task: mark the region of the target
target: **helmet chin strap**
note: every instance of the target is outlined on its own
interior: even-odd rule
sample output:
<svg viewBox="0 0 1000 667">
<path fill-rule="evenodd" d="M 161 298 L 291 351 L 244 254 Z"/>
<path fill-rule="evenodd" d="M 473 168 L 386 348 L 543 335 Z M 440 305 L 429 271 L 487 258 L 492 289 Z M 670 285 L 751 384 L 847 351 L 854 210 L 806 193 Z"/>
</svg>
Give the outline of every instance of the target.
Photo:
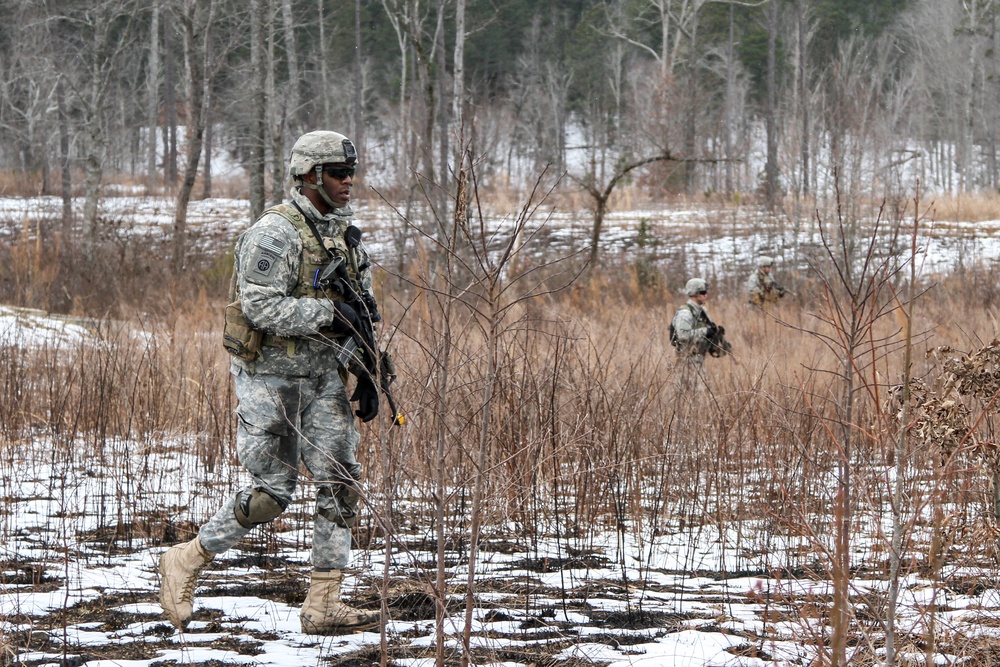
<svg viewBox="0 0 1000 667">
<path fill-rule="evenodd" d="M 331 200 L 323 187 L 322 188 L 323 169 L 322 165 L 315 165 L 314 170 L 316 177 L 316 183 L 310 183 L 302 179 L 302 186 L 308 189 L 317 191 L 328 206 L 332 209 L 338 208 L 336 204 Z"/>
</svg>

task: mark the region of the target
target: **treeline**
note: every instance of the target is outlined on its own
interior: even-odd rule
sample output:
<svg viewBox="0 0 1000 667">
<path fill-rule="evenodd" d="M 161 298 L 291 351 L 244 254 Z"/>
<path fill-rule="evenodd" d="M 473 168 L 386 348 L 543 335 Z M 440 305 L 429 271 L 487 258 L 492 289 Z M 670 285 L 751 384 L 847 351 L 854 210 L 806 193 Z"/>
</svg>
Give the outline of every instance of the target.
<svg viewBox="0 0 1000 667">
<path fill-rule="evenodd" d="M 212 194 L 212 146 L 224 146 L 247 171 L 246 189 L 256 211 L 281 194 L 287 150 L 301 131 L 325 126 L 351 134 L 363 152 L 378 146 L 380 180 L 413 194 L 421 181 L 447 184 L 467 146 L 482 181 L 536 173 L 547 165 L 599 190 L 635 161 L 659 156 L 641 176 L 652 193 L 758 193 L 772 205 L 789 195 L 828 194 L 836 177 L 840 193 L 866 194 L 925 187 L 959 192 L 997 188 L 998 56 L 995 0 L 458 0 L 0 0 L 0 169 L 23 173 L 37 191 L 67 196 L 74 192 L 87 198 L 83 218 L 94 235 L 101 183 L 112 173 L 127 173 L 152 186 L 171 186 L 182 207 L 190 197 Z"/>
</svg>

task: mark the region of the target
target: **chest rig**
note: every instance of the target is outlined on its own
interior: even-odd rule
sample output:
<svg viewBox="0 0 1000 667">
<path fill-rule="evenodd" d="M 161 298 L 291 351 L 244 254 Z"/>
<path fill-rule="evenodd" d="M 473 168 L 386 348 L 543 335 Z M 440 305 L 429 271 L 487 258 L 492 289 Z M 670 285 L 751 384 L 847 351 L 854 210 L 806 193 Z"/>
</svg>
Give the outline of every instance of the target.
<svg viewBox="0 0 1000 667">
<path fill-rule="evenodd" d="M 354 284 L 358 284 L 359 277 L 355 269 L 358 265 L 353 251 L 349 249 L 342 233 L 336 233 L 332 236 L 321 238 L 316 228 L 312 226 L 300 210 L 292 204 L 280 204 L 265 211 L 275 213 L 286 219 L 298 232 L 303 248 L 299 268 L 298 281 L 291 295 L 298 298 L 329 298 L 336 301 L 343 301 L 344 295 L 332 288 L 320 289 L 316 282 L 317 277 L 333 258 L 338 257 L 343 258 L 351 280 Z"/>
<path fill-rule="evenodd" d="M 354 251 L 348 247 L 342 233 L 327 237 L 322 237 L 297 206 L 286 204 L 280 204 L 266 210 L 264 214 L 273 213 L 279 215 L 289 222 L 299 235 L 303 248 L 300 259 L 297 282 L 290 295 L 297 298 L 328 298 L 335 301 L 344 301 L 344 295 L 332 287 L 320 288 L 317 283 L 317 277 L 336 257 L 343 258 L 351 282 L 358 284 L 359 276 L 357 259 Z M 257 358 L 262 346 L 286 348 L 289 357 L 295 354 L 296 338 L 279 336 L 263 332 L 252 327 L 243 314 L 234 271 L 230 294 L 230 303 L 225 310 L 225 324 L 222 343 L 229 353 L 249 363 Z"/>
</svg>

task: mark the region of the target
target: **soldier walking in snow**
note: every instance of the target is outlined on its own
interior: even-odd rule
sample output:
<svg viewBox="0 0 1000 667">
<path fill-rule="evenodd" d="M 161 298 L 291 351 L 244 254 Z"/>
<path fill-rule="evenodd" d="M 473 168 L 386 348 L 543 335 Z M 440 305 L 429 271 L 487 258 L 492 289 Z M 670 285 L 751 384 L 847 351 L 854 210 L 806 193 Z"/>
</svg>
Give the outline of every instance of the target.
<svg viewBox="0 0 1000 667">
<path fill-rule="evenodd" d="M 357 516 L 361 467 L 354 456 L 360 437 L 354 419 L 370 420 L 378 414 L 381 355 L 370 347 L 374 340 L 371 322 L 379 320 L 372 289 L 371 265 L 349 204 L 358 157 L 353 142 L 338 133 L 318 130 L 299 137 L 292 149 L 288 171 L 294 181 L 290 202 L 270 208 L 238 239 L 235 250 L 234 300 L 227 309 L 225 344 L 232 355 L 231 366 L 238 403 L 237 445 L 240 462 L 252 476 L 251 483 L 228 500 L 191 541 L 168 549 L 160 559 L 160 602 L 169 621 L 182 630 L 191 619 L 198 574 L 215 556 L 233 547 L 256 526 L 272 521 L 289 506 L 301 463 L 310 471 L 316 489 L 311 582 L 300 616 L 303 633 L 328 634 L 377 625 L 380 613 L 349 607 L 340 601 L 343 572 L 349 561 L 352 528 Z M 348 370 L 356 376 L 356 389 L 349 400 L 347 392 Z M 335 283 L 323 278 L 328 267 L 337 268 Z M 353 413 L 350 401 L 358 401 L 359 409 Z M 371 363 L 356 363 L 365 355 Z"/>
</svg>

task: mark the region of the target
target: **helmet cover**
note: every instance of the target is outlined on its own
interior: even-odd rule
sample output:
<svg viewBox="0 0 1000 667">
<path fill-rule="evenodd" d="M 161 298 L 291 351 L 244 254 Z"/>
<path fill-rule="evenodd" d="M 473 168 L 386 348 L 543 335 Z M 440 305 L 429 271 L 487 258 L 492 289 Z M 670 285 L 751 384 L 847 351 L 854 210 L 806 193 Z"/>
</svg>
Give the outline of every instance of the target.
<svg viewBox="0 0 1000 667">
<path fill-rule="evenodd" d="M 357 151 L 350 139 L 341 134 L 330 131 L 314 131 L 302 135 L 295 143 L 291 150 L 288 170 L 291 177 L 300 177 L 314 169 L 316 165 L 331 164 L 345 164 L 351 166 L 355 166 L 358 160 Z"/>
<path fill-rule="evenodd" d="M 691 278 L 686 284 L 684 292 L 689 296 L 694 296 L 700 292 L 708 290 L 708 284 L 704 279 L 698 278 Z"/>
</svg>

